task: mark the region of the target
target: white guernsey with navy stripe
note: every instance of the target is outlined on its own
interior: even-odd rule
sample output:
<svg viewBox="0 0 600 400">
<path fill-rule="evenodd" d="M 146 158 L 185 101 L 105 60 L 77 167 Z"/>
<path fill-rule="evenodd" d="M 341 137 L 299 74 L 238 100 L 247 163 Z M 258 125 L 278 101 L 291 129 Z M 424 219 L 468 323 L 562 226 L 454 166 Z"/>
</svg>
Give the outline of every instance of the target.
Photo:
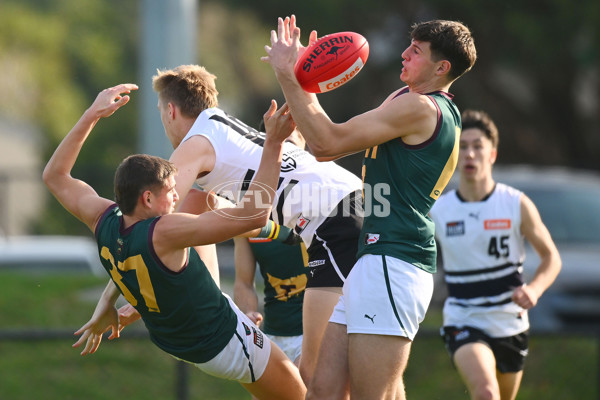
<svg viewBox="0 0 600 400">
<path fill-rule="evenodd" d="M 526 311 L 512 302 L 511 297 L 514 289 L 523 284 L 522 267 L 525 255 L 523 238 L 520 229 L 521 222 L 520 205 L 521 192 L 499 182 L 491 194 L 480 202 L 467 202 L 462 200 L 456 191 L 451 191 L 440 198 L 431 210 L 431 215 L 436 225 L 436 238 L 441 246 L 444 271 L 449 294 L 444 306 L 444 326 L 473 326 L 483 330 L 493 337 L 503 337 L 515 335 L 528 329 L 529 325 Z"/>
</svg>

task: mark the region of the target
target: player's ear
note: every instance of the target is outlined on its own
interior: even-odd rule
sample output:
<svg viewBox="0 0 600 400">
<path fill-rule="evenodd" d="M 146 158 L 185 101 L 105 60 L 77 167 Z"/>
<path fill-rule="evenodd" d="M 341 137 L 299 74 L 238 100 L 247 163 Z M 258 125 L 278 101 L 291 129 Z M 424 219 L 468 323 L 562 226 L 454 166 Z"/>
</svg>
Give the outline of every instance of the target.
<svg viewBox="0 0 600 400">
<path fill-rule="evenodd" d="M 152 193 L 150 190 L 146 190 L 142 193 L 141 197 L 141 201 L 144 207 L 151 208 L 152 206 Z"/>
<path fill-rule="evenodd" d="M 441 75 L 448 74 L 451 68 L 451 63 L 447 60 L 442 60 L 438 62 L 437 71 L 436 69 L 437 74 Z"/>
<path fill-rule="evenodd" d="M 170 102 L 168 102 L 167 105 L 167 114 L 169 118 L 169 119 L 173 120 L 176 116 L 177 112 L 177 108 L 174 103 Z"/>
<path fill-rule="evenodd" d="M 492 165 L 496 162 L 497 156 L 497 149 L 495 148 L 491 150 L 490 159 Z"/>
</svg>

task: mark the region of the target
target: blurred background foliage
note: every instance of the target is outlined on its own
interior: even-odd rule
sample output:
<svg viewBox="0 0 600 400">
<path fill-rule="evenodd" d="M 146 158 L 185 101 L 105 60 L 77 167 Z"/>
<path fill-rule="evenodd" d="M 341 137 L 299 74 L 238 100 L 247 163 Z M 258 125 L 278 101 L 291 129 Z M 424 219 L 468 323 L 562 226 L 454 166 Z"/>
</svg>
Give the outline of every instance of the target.
<svg viewBox="0 0 600 400">
<path fill-rule="evenodd" d="M 355 31 L 364 35 L 370 43 L 370 58 L 360 76 L 339 90 L 321 95 L 320 100 L 333 121 L 340 122 L 380 104 L 390 92 L 402 85 L 398 78 L 402 63 L 401 53 L 409 44 L 408 32 L 412 23 L 435 18 L 460 20 L 470 27 L 475 37 L 479 58 L 473 70 L 454 84 L 451 90 L 459 107 L 485 109 L 496 120 L 501 134 L 499 162 L 565 166 L 600 170 L 600 1 L 582 0 L 576 4 L 562 0 L 446 0 L 406 1 L 306 0 L 301 2 L 222 0 L 205 0 L 198 3 L 197 61 L 216 74 L 222 108 L 257 126 L 271 98 L 282 102 L 283 98 L 269 65 L 260 61 L 277 17 L 294 13 L 302 30 L 302 41 L 306 42 L 310 29 L 316 29 L 319 35 L 340 31 Z M 151 85 L 138 80 L 139 65 L 141 1 L 95 0 L 1 0 L 0 6 L 0 119 L 27 122 L 42 131 L 44 164 L 58 143 L 101 89 L 123 82 Z M 73 173 L 90 184 L 103 196 L 112 198 L 112 179 L 115 166 L 127 155 L 137 151 L 139 110 L 133 105 L 100 123 L 86 144 Z M 85 227 L 66 214 L 53 199 L 48 199 L 46 210 L 31 228 L 33 233 L 87 234 Z M 358 174 L 361 156 L 354 155 L 339 162 Z"/>
</svg>

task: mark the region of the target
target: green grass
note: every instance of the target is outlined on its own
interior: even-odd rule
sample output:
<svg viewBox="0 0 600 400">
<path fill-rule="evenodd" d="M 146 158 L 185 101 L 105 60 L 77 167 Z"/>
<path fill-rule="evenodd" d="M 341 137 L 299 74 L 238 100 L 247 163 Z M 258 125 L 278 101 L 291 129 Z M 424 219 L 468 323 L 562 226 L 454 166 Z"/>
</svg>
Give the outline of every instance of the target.
<svg viewBox="0 0 600 400">
<path fill-rule="evenodd" d="M 127 330 L 144 331 L 142 323 L 137 323 L 123 330 L 123 338 L 112 341 L 104 340 L 97 353 L 83 357 L 79 355 L 80 350 L 70 347 L 76 340 L 69 337 L 42 341 L 18 340 L 0 341 L 0 399 L 21 400 L 39 399 L 50 400 L 84 399 L 88 400 L 117 398 L 136 399 L 176 399 L 176 361 L 153 345 L 147 337 L 137 338 L 127 338 Z M 108 279 L 85 275 L 20 274 L 1 272 L 0 277 L 0 331 L 48 330 L 73 332 L 90 318 L 97 300 Z M 189 399 L 212 399 L 219 400 L 250 399 L 246 392 L 237 382 L 225 381 L 207 375 L 191 366 L 187 366 Z"/>
<path fill-rule="evenodd" d="M 55 338 L 42 341 L 18 340 L 0 340 L 0 399 L 19 400 L 42 399 L 46 400 L 84 399 L 88 400 L 118 398 L 135 399 L 176 399 L 177 368 L 175 360 L 158 349 L 144 335 L 140 338 L 127 337 L 127 331 L 144 332 L 143 324 L 137 323 L 125 330 L 122 338 L 115 341 L 104 341 L 95 355 L 81 357 L 78 350 L 70 347 L 76 338 Z M 35 330 L 57 330 L 74 331 L 89 319 L 99 295 L 106 283 L 107 279 L 86 275 L 25 274 L 0 272 L 0 331 Z M 598 338 L 579 336 L 531 336 L 530 351 L 518 400 L 562 400 L 566 399 L 589 400 L 598 398 L 598 365 L 600 354 Z M 405 379 L 408 399 L 440 400 L 469 399 L 457 373 L 451 365 L 441 340 L 435 333 L 441 320 L 440 310 L 431 309 L 414 343 Z M 238 383 L 213 378 L 192 367 L 187 367 L 188 399 L 234 400 L 251 398 Z"/>
</svg>

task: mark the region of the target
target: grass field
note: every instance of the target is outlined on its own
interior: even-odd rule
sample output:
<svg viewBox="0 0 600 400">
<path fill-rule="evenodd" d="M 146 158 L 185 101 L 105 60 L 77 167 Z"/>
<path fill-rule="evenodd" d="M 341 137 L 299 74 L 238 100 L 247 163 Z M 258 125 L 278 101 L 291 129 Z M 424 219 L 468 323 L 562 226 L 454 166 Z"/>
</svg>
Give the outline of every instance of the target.
<svg viewBox="0 0 600 400">
<path fill-rule="evenodd" d="M 15 400 L 43 399 L 47 400 L 84 399 L 88 400 L 118 398 L 131 400 L 140 399 L 177 399 L 177 362 L 157 348 L 144 336 L 128 337 L 124 331 L 124 337 L 116 341 L 104 341 L 96 355 L 81 357 L 78 350 L 70 347 L 75 339 L 54 337 L 46 340 L 0 340 L 0 399 Z M 90 317 L 100 291 L 107 280 L 88 275 L 25 274 L 0 272 L 0 331 L 9 332 L 28 330 L 74 331 Z M 598 365 L 600 354 L 597 336 L 533 336 L 519 400 L 593 400 L 598 399 Z M 456 372 L 451 366 L 440 339 L 433 333 L 439 325 L 439 310 L 432 309 L 424 324 L 423 329 L 415 341 L 406 377 L 408 399 L 468 399 Z M 233 400 L 250 398 L 238 384 L 213 378 L 193 368 L 186 368 L 189 399 Z M 143 325 L 137 324 L 127 328 L 143 333 Z"/>
</svg>

